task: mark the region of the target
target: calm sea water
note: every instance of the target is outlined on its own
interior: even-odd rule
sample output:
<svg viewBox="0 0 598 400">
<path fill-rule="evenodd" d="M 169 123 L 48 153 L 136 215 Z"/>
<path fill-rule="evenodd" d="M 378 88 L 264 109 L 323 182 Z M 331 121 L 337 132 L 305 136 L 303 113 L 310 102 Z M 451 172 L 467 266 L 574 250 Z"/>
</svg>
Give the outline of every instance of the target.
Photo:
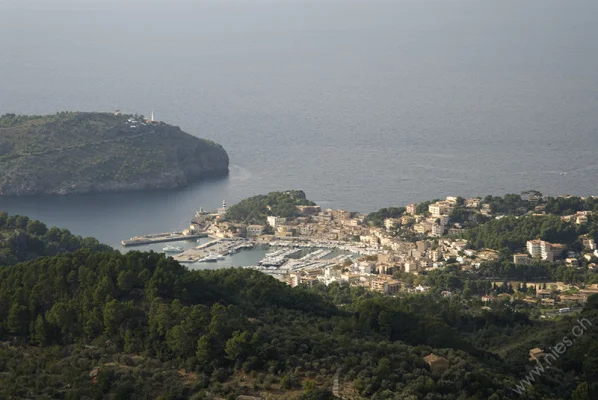
<svg viewBox="0 0 598 400">
<path fill-rule="evenodd" d="M 0 209 L 35 217 L 83 235 L 92 235 L 111 245 L 136 234 L 183 228 L 199 206 L 213 210 L 226 198 L 230 204 L 250 195 L 291 188 L 301 189 L 321 205 L 365 211 L 453 194 L 468 195 L 502 194 L 534 188 L 549 194 L 570 193 L 580 195 L 597 193 L 598 77 L 598 3 L 594 0 L 395 0 L 391 1 L 295 0 L 155 1 L 79 0 L 0 0 L 0 113 L 52 113 L 62 110 L 120 110 L 156 116 L 193 134 L 220 142 L 228 151 L 232 164 L 229 178 L 199 184 L 180 191 L 53 198 L 0 199 Z"/>
</svg>

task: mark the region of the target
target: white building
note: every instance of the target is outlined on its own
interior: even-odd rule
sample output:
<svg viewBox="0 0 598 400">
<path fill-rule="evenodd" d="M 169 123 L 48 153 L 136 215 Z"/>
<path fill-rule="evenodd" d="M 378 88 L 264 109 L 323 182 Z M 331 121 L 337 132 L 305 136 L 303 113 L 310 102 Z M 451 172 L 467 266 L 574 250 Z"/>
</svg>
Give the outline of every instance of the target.
<svg viewBox="0 0 598 400">
<path fill-rule="evenodd" d="M 443 215 L 447 215 L 451 213 L 453 208 L 452 204 L 450 202 L 444 201 L 438 201 L 438 202 L 431 204 L 428 206 L 428 210 L 431 214 L 431 215 L 435 217 L 439 217 Z"/>
<path fill-rule="evenodd" d="M 272 228 L 276 229 L 278 226 L 283 225 L 286 223 L 286 218 L 279 217 L 273 216 L 268 216 L 267 218 L 267 222 Z"/>
<path fill-rule="evenodd" d="M 537 240 L 533 240 L 527 241 L 527 252 L 534 258 L 539 258 L 541 257 L 542 249 L 542 241 L 538 239 Z"/>
<path fill-rule="evenodd" d="M 566 248 L 566 246 L 561 244 L 554 244 L 538 239 L 534 240 L 527 241 L 527 249 L 529 254 L 534 258 L 539 258 L 542 260 L 549 261 L 551 262 L 559 258 L 561 254 Z"/>
</svg>

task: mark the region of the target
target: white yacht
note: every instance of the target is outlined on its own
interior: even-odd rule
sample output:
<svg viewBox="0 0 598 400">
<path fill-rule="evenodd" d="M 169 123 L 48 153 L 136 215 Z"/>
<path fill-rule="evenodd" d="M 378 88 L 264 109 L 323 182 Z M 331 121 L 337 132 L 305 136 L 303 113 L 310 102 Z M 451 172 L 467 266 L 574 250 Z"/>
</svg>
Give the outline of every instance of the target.
<svg viewBox="0 0 598 400">
<path fill-rule="evenodd" d="M 183 247 L 167 245 L 167 246 L 163 248 L 163 251 L 166 253 L 180 253 L 184 251 L 184 249 Z"/>
<path fill-rule="evenodd" d="M 218 255 L 214 254 L 209 254 L 198 261 L 200 262 L 214 262 L 218 261 Z"/>
</svg>

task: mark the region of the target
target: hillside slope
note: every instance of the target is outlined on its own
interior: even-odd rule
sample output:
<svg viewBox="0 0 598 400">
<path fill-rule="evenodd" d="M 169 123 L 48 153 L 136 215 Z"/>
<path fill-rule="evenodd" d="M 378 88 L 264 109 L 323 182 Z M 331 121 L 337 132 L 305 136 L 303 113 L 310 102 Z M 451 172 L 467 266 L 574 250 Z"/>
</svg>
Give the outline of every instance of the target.
<svg viewBox="0 0 598 400">
<path fill-rule="evenodd" d="M 184 132 L 180 128 L 162 123 L 154 123 L 128 122 L 130 115 L 115 115 L 108 113 L 65 112 L 47 116 L 17 116 L 10 114 L 0 117 L 0 195 L 27 195 L 91 193 L 156 189 L 167 189 L 185 186 L 207 176 L 227 174 L 229 161 L 226 151 L 219 145 L 211 141 L 197 138 Z"/>
</svg>

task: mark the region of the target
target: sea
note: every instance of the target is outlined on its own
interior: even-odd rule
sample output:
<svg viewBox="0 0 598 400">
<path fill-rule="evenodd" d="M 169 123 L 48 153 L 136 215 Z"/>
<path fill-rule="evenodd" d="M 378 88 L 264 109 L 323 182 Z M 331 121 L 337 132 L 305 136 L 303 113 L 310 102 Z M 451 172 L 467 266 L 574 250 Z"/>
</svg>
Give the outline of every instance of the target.
<svg viewBox="0 0 598 400">
<path fill-rule="evenodd" d="M 248 196 L 286 189 L 300 189 L 324 208 L 343 208 L 364 212 L 452 195 L 471 196 L 499 195 L 535 189 L 547 194 L 598 195 L 598 0 L 42 0 L 0 0 L 0 113 L 44 114 L 67 110 L 121 112 L 151 115 L 191 134 L 221 143 L 230 155 L 230 174 L 226 178 L 206 180 L 181 190 L 54 197 L 0 198 L 0 209 L 42 220 L 122 249 L 120 241 L 136 235 L 184 229 L 197 209 L 214 210 L 225 200 L 230 205 Z"/>
</svg>

